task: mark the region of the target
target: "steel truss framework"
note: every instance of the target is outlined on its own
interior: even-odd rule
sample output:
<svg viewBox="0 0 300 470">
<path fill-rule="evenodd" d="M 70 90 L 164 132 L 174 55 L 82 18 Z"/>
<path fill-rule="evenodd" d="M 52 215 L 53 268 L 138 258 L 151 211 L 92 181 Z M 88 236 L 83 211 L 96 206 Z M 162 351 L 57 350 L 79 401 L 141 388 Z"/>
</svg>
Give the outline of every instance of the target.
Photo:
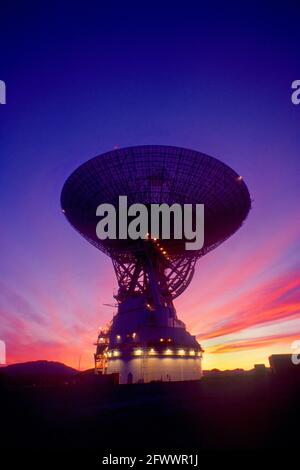
<svg viewBox="0 0 300 470">
<path fill-rule="evenodd" d="M 156 268 L 156 280 L 162 296 L 169 300 L 173 300 L 183 292 L 187 288 L 191 281 L 194 273 L 194 268 L 198 257 L 180 257 L 173 260 L 162 260 Z M 134 293 L 138 293 L 142 294 L 151 295 L 151 290 L 149 284 L 149 276 L 146 263 L 142 259 L 138 259 L 134 262 L 124 262 L 113 260 L 113 264 L 118 282 L 119 288 L 118 296 L 119 300 L 123 300 Z"/>
</svg>

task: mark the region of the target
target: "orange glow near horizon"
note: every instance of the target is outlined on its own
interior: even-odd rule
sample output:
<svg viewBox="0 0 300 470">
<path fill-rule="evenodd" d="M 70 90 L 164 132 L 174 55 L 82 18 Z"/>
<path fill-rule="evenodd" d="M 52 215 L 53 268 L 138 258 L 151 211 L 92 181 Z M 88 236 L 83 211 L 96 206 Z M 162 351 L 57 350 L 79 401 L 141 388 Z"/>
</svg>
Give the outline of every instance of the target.
<svg viewBox="0 0 300 470">
<path fill-rule="evenodd" d="M 179 317 L 185 322 L 188 330 L 196 336 L 204 350 L 203 369 L 217 368 L 221 370 L 238 368 L 251 369 L 256 362 L 268 365 L 268 357 L 275 353 L 292 353 L 291 343 L 300 338 L 300 279 L 298 266 L 292 254 L 298 252 L 299 228 L 294 225 L 294 218 L 286 226 L 283 234 L 262 238 L 258 244 L 247 237 L 247 231 L 243 230 L 198 262 L 193 281 L 185 293 L 174 301 Z M 36 277 L 33 282 L 24 275 L 22 279 L 23 295 L 0 283 L 0 291 L 7 302 L 1 306 L 1 336 L 7 345 L 7 364 L 37 360 L 59 361 L 80 370 L 93 367 L 94 344 L 99 324 L 105 324 L 112 318 L 112 310 L 105 307 L 105 302 L 110 303 L 115 281 L 110 259 L 101 254 L 95 262 L 94 250 L 85 243 L 82 247 L 86 264 L 81 278 L 79 258 L 77 265 L 79 270 L 74 274 L 73 255 L 68 267 L 63 269 L 57 279 L 42 281 Z M 102 262 L 99 270 L 98 259 Z"/>
</svg>

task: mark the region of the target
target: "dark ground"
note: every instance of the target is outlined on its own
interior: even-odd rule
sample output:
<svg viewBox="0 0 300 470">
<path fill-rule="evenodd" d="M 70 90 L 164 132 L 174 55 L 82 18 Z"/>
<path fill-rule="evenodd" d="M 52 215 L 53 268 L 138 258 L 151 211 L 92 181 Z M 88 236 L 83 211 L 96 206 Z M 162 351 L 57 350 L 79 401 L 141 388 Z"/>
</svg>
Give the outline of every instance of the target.
<svg viewBox="0 0 300 470">
<path fill-rule="evenodd" d="M 176 449 L 178 453 L 188 449 L 195 452 L 207 449 L 291 449 L 298 446 L 300 414 L 300 383 L 295 380 L 277 379 L 273 377 L 259 377 L 245 374 L 241 376 L 222 377 L 206 377 L 200 382 L 162 383 L 127 385 L 84 384 L 44 387 L 0 387 L 1 406 L 1 447 L 15 449 L 43 449 L 47 450 L 66 449 L 89 449 L 94 451 L 132 449 L 149 452 L 165 452 L 170 449 Z"/>
</svg>

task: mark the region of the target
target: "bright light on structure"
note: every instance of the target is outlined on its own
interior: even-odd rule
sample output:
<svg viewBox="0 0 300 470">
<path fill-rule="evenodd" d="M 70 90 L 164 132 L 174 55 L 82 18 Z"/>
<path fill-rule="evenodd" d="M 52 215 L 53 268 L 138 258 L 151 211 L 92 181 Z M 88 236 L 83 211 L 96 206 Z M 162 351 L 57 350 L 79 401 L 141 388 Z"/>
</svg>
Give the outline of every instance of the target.
<svg viewBox="0 0 300 470">
<path fill-rule="evenodd" d="M 119 356 L 120 354 L 121 353 L 117 350 L 114 350 L 113 352 L 113 356 Z"/>
<path fill-rule="evenodd" d="M 170 349 L 166 349 L 165 354 L 167 355 L 171 355 L 172 354 L 172 350 Z"/>
<path fill-rule="evenodd" d="M 132 337 L 133 339 L 136 338 L 136 333 L 134 333 L 136 332 L 132 333 Z"/>
<path fill-rule="evenodd" d="M 143 354 L 143 350 L 142 349 L 138 349 L 134 351 L 134 354 L 139 356 Z"/>
<path fill-rule="evenodd" d="M 120 335 L 116 335 L 116 339 L 119 340 L 121 339 L 121 336 Z"/>
<path fill-rule="evenodd" d="M 152 347 L 149 351 L 149 355 L 153 355 L 157 353 L 155 351 Z"/>
<path fill-rule="evenodd" d="M 190 350 L 189 354 L 193 356 L 195 355 L 195 351 L 194 350 Z"/>
<path fill-rule="evenodd" d="M 183 355 L 185 354 L 185 350 L 181 349 L 178 351 L 178 354 L 182 356 Z"/>
</svg>

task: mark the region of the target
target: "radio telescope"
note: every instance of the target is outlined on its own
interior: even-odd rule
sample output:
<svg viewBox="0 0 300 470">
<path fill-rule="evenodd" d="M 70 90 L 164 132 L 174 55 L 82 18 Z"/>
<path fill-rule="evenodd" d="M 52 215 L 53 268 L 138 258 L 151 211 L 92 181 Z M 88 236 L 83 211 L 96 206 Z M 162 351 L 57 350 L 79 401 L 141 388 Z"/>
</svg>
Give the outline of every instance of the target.
<svg viewBox="0 0 300 470">
<path fill-rule="evenodd" d="M 247 216 L 251 206 L 250 195 L 243 178 L 221 161 L 197 151 L 169 146 L 153 145 L 117 149 L 98 156 L 84 163 L 71 174 L 63 186 L 61 197 L 61 208 L 66 218 L 77 231 L 93 245 L 112 259 L 118 283 L 118 291 L 115 295 L 117 311 L 108 327 L 99 332 L 95 356 L 95 369 L 97 373 L 118 373 L 120 383 L 143 382 L 158 380 L 168 380 L 173 381 L 199 379 L 202 374 L 202 349 L 195 337 L 187 331 L 184 323 L 178 319 L 173 300 L 186 290 L 193 277 L 196 261 L 224 241 L 238 230 Z M 101 240 L 97 237 L 96 228 L 99 219 L 96 215 L 96 209 L 100 204 L 111 203 L 117 208 L 119 195 L 127 195 L 129 205 L 136 203 L 151 204 L 204 204 L 204 245 L 197 251 L 185 249 L 185 240 L 153 238 L 150 232 L 145 239 L 131 240 L 109 239 Z"/>
</svg>

